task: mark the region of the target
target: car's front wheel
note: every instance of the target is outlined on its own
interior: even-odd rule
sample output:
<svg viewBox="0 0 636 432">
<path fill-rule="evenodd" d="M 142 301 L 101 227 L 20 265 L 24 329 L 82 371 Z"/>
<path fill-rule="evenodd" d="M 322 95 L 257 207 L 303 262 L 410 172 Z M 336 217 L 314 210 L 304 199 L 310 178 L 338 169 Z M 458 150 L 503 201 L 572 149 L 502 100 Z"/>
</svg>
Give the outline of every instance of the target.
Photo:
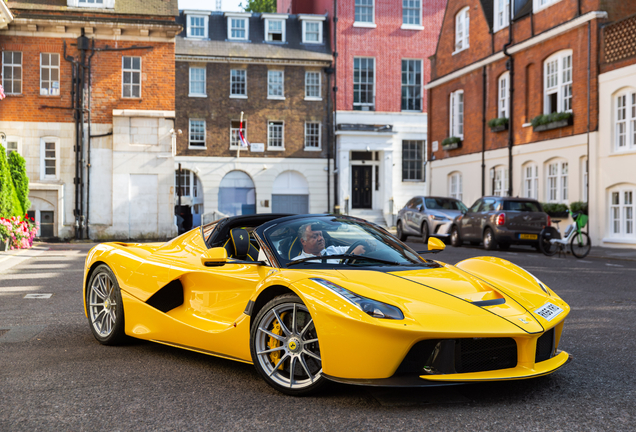
<svg viewBox="0 0 636 432">
<path fill-rule="evenodd" d="M 428 241 L 429 235 L 429 228 L 427 222 L 423 222 L 422 224 L 421 231 L 421 237 L 423 242 L 425 243 Z"/>
<path fill-rule="evenodd" d="M 457 226 L 453 226 L 451 230 L 451 245 L 454 247 L 458 247 L 462 246 L 463 242 L 460 237 L 459 230 Z"/>
<path fill-rule="evenodd" d="M 299 396 L 314 392 L 324 385 L 326 380 L 322 375 L 322 366 L 319 342 L 314 323 L 309 311 L 300 298 L 293 294 L 287 294 L 275 298 L 264 306 L 257 315 L 252 326 L 250 345 L 252 360 L 257 370 L 269 385 L 286 394 Z"/>
<path fill-rule="evenodd" d="M 124 309 L 119 285 L 115 276 L 111 269 L 107 265 L 103 264 L 97 267 L 92 274 L 86 292 L 86 305 L 90 327 L 95 338 L 101 343 L 105 345 L 115 345 L 123 343 L 126 339 L 124 328 Z"/>
<path fill-rule="evenodd" d="M 408 236 L 404 234 L 403 229 L 402 222 L 400 221 L 398 221 L 396 226 L 396 230 L 397 236 L 400 241 L 404 241 L 406 240 Z"/>
</svg>

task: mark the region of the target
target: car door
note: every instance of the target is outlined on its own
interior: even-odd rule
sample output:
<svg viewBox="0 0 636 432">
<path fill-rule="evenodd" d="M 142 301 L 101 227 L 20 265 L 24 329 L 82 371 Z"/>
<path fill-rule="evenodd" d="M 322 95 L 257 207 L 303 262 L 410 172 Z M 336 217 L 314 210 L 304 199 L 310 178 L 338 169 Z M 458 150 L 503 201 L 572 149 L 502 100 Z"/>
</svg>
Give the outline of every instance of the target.
<svg viewBox="0 0 636 432">
<path fill-rule="evenodd" d="M 479 210 L 478 214 L 475 219 L 474 232 L 474 238 L 481 238 L 484 230 L 488 224 L 491 216 L 495 211 L 497 207 L 497 198 L 484 198 L 481 206 Z"/>
<path fill-rule="evenodd" d="M 413 207 L 410 212 L 409 225 L 409 231 L 414 234 L 420 234 L 420 229 L 421 223 L 423 216 L 424 204 L 422 198 L 417 197 L 413 201 Z"/>
<path fill-rule="evenodd" d="M 467 211 L 463 216 L 460 221 L 460 236 L 463 238 L 474 238 L 474 232 L 475 218 L 477 217 L 479 209 L 482 203 L 482 199 L 478 199 Z"/>
</svg>

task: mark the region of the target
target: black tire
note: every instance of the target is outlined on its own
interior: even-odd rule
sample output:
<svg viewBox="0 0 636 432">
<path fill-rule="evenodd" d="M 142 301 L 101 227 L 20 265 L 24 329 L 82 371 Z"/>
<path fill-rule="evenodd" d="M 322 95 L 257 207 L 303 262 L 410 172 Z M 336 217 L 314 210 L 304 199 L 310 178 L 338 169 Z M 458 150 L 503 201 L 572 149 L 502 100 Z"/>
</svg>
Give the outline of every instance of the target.
<svg viewBox="0 0 636 432">
<path fill-rule="evenodd" d="M 423 242 L 425 243 L 428 241 L 429 235 L 429 228 L 427 222 L 423 222 L 421 228 L 421 237 Z"/>
<path fill-rule="evenodd" d="M 560 233 L 554 227 L 548 227 L 543 229 L 539 235 L 539 249 L 544 255 L 548 256 L 552 256 L 556 254 L 560 246 L 556 244 L 550 242 L 551 239 L 560 239 Z"/>
<path fill-rule="evenodd" d="M 288 395 L 299 396 L 315 393 L 327 383 L 327 379 L 322 375 L 322 367 L 318 337 L 314 324 L 308 309 L 296 294 L 286 294 L 277 297 L 266 304 L 258 313 L 252 324 L 250 342 L 250 349 L 253 363 L 256 369 L 266 382 L 275 389 Z M 284 325 L 280 325 L 281 320 Z"/>
<path fill-rule="evenodd" d="M 120 288 L 116 277 L 110 268 L 106 264 L 101 264 L 93 272 L 86 288 L 86 297 L 85 299 L 89 325 L 94 336 L 101 344 L 108 345 L 119 345 L 124 343 L 128 338 L 125 334 L 124 315 L 124 311 Z"/>
<path fill-rule="evenodd" d="M 587 233 L 583 232 L 579 234 L 575 234 L 572 238 L 570 242 L 570 246 L 572 254 L 577 258 L 581 259 L 587 256 L 591 250 L 591 241 Z"/>
<path fill-rule="evenodd" d="M 463 242 L 460 235 L 458 227 L 454 224 L 451 229 L 451 235 L 450 237 L 451 241 L 451 245 L 454 247 L 461 247 L 463 243 Z"/>
<path fill-rule="evenodd" d="M 496 249 L 497 247 L 497 242 L 493 233 L 492 229 L 488 228 L 486 228 L 483 235 L 483 239 L 484 249 L 491 251 Z"/>
<path fill-rule="evenodd" d="M 400 241 L 404 241 L 406 240 L 408 236 L 403 232 L 402 223 L 401 221 L 398 221 L 396 227 L 397 236 Z"/>
<path fill-rule="evenodd" d="M 499 245 L 499 249 L 502 250 L 509 250 L 511 245 L 510 243 L 500 243 Z"/>
</svg>

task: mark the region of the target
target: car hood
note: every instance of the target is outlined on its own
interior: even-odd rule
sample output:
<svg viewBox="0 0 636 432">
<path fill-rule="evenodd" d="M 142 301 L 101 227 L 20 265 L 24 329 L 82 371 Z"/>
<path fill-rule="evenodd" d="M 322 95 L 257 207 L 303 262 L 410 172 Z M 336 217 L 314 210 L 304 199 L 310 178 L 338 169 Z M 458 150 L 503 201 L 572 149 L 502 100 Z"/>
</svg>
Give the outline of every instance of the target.
<svg viewBox="0 0 636 432">
<path fill-rule="evenodd" d="M 438 216 L 445 216 L 452 220 L 458 215 L 462 212 L 458 210 L 442 210 L 436 209 L 434 210 L 428 210 L 428 211 L 431 215 Z"/>
</svg>

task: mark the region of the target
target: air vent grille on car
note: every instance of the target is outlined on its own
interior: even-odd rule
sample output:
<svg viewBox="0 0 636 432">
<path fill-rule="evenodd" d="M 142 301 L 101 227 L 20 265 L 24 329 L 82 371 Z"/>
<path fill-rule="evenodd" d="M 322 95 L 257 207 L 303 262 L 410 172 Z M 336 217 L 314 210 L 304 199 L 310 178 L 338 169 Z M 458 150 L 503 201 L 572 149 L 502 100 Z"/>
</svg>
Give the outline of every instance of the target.
<svg viewBox="0 0 636 432">
<path fill-rule="evenodd" d="M 535 363 L 541 362 L 547 360 L 551 358 L 554 351 L 554 328 L 552 328 L 539 337 L 537 341 L 537 345 L 535 359 Z"/>
<path fill-rule="evenodd" d="M 460 355 L 455 357 L 455 368 L 458 373 L 476 372 L 510 368 L 517 366 L 517 349 L 516 342 L 511 338 L 481 338 L 479 339 L 458 339 L 457 342 L 459 346 Z"/>
</svg>

